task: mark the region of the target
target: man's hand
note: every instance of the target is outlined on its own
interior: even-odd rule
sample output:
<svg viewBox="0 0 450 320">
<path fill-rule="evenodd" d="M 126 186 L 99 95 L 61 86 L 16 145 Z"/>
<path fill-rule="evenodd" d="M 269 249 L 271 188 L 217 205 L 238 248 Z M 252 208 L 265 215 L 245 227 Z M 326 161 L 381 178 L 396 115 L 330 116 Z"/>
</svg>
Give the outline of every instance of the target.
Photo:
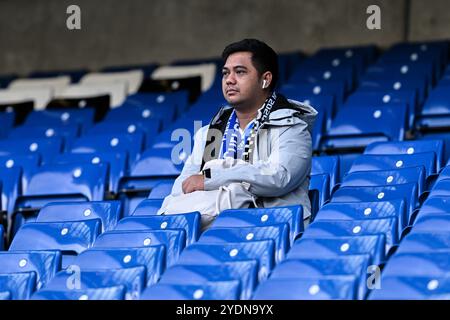
<svg viewBox="0 0 450 320">
<path fill-rule="evenodd" d="M 182 186 L 183 193 L 187 194 L 196 191 L 203 191 L 204 189 L 204 176 L 200 174 L 196 174 L 198 175 L 193 175 L 183 181 Z"/>
</svg>

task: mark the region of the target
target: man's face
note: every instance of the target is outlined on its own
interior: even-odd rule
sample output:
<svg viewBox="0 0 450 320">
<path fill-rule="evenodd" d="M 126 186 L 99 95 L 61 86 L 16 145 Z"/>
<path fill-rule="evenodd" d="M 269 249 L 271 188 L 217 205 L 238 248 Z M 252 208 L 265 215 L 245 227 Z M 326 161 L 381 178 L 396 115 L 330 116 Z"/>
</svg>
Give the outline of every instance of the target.
<svg viewBox="0 0 450 320">
<path fill-rule="evenodd" d="M 238 108 L 242 104 L 247 104 L 257 100 L 259 96 L 263 94 L 263 92 L 259 75 L 251 60 L 252 53 L 248 52 L 237 52 L 230 55 L 227 59 L 222 71 L 223 75 L 222 82 L 222 86 L 223 94 L 228 103 L 233 106 Z"/>
</svg>

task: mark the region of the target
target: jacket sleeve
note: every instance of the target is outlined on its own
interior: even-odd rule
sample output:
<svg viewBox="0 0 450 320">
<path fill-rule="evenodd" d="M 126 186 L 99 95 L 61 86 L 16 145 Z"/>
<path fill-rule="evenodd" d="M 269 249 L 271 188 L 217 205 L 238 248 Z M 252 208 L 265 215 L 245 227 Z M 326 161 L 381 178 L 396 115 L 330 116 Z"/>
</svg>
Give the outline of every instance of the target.
<svg viewBox="0 0 450 320">
<path fill-rule="evenodd" d="M 199 173 L 201 167 L 203 154 L 205 146 L 206 141 L 206 137 L 208 129 L 208 126 L 204 126 L 197 131 L 194 138 L 194 144 L 192 152 L 186 161 L 181 173 L 174 182 L 171 193 L 172 196 L 182 194 L 182 184 L 184 180 L 191 176 Z"/>
<path fill-rule="evenodd" d="M 236 182 L 246 182 L 250 184 L 250 192 L 259 197 L 276 197 L 284 195 L 298 188 L 310 174 L 311 168 L 312 147 L 311 146 L 311 136 L 304 125 L 300 124 L 295 126 L 284 127 L 277 130 L 281 133 L 273 135 L 271 143 L 270 155 L 267 161 L 258 161 L 252 164 L 248 163 L 240 164 L 233 167 L 224 169 L 216 168 L 211 168 L 211 178 L 205 180 L 205 190 L 213 190 L 217 189 L 221 186 Z"/>
</svg>

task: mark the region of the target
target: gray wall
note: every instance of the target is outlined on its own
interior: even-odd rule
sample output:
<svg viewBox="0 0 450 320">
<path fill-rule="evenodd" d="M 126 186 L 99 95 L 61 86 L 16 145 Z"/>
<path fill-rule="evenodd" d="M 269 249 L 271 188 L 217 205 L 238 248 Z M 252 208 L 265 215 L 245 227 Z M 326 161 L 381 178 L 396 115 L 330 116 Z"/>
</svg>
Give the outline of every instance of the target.
<svg viewBox="0 0 450 320">
<path fill-rule="evenodd" d="M 104 66 L 155 62 L 166 63 L 175 59 L 219 56 L 225 44 L 246 37 L 254 37 L 263 39 L 279 52 L 301 50 L 310 53 L 321 47 L 330 46 L 374 43 L 384 47 L 404 39 L 407 0 L 197 0 L 69 0 L 0 0 L 0 74 L 14 73 L 25 74 L 32 71 L 85 68 L 98 69 Z M 409 38 L 415 40 L 435 38 L 450 38 L 450 12 L 447 0 L 411 0 Z M 82 30 L 71 31 L 66 28 L 66 9 L 71 3 L 81 6 Z M 380 5 L 382 12 L 382 30 L 368 30 L 366 26 L 366 8 L 371 4 Z"/>
</svg>

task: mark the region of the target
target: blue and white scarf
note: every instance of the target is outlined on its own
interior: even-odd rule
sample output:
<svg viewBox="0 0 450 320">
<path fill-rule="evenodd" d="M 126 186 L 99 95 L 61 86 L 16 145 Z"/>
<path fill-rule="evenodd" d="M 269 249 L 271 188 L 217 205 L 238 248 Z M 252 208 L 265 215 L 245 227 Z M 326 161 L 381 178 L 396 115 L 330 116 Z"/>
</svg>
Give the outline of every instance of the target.
<svg viewBox="0 0 450 320">
<path fill-rule="evenodd" d="M 252 153 L 254 141 L 259 129 L 267 119 L 276 100 L 277 96 L 274 91 L 266 100 L 261 108 L 258 112 L 258 117 L 248 124 L 244 132 L 244 137 L 241 136 L 240 131 L 239 122 L 235 110 L 231 113 L 222 141 L 222 145 L 220 158 L 225 159 L 223 158 L 231 157 L 235 159 L 242 158 L 248 162 L 250 158 L 251 151 Z"/>
</svg>

